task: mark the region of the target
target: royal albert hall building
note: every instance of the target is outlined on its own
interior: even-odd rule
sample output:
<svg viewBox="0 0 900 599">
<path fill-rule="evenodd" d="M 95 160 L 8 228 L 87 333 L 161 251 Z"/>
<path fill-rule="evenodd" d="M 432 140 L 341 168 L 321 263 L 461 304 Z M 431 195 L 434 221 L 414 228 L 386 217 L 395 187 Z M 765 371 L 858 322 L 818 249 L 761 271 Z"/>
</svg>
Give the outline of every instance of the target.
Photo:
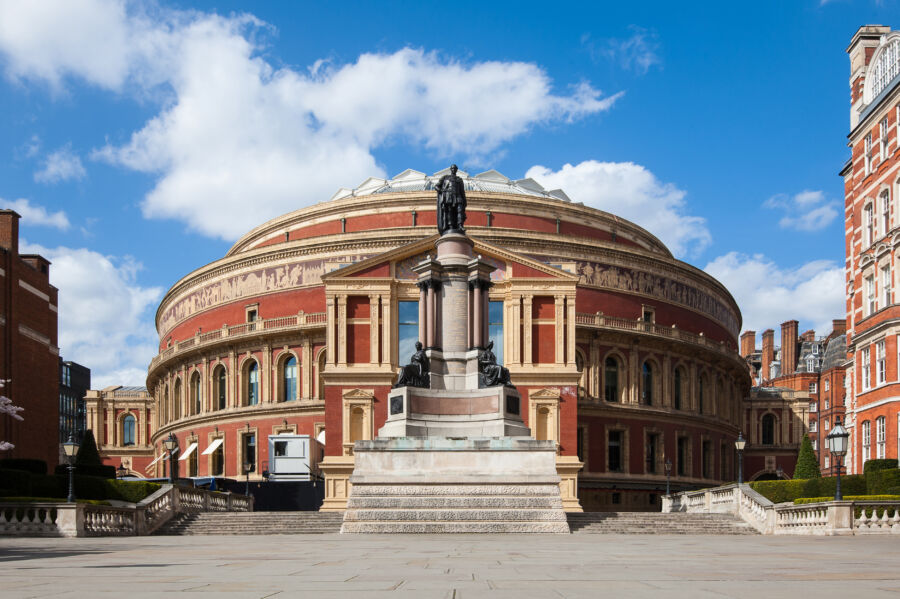
<svg viewBox="0 0 900 599">
<path fill-rule="evenodd" d="M 495 267 L 489 291 L 489 330 L 496 354 L 522 396 L 522 414 L 534 437 L 558 442 L 557 466 L 566 510 L 644 510 L 658 507 L 670 462 L 672 490 L 714 485 L 735 478 L 734 441 L 741 427 L 741 405 L 751 386 L 747 366 L 738 351 L 740 310 L 724 286 L 704 272 L 676 259 L 654 235 L 619 217 L 570 201 L 561 190 L 547 191 L 531 179 L 513 181 L 492 170 L 472 177 L 462 171 L 468 200 L 466 232 L 475 242 L 475 252 Z M 433 252 L 437 235 L 435 182 L 445 171 L 430 176 L 408 169 L 391 180 L 369 179 L 353 190 L 342 189 L 329 200 L 273 219 L 246 233 L 224 257 L 185 276 L 169 290 L 158 309 L 159 355 L 151 361 L 147 379 L 151 456 L 132 468 L 149 476 L 165 476 L 163 440 L 174 432 L 180 448 L 195 447 L 181 467 L 180 475 L 244 478 L 246 464 L 251 464 L 250 480 L 259 480 L 269 460 L 269 437 L 284 432 L 312 437 L 312 468 L 325 477 L 325 509 L 344 509 L 353 467 L 353 442 L 373 438 L 387 418 L 386 397 L 420 334 L 427 289 L 417 287 L 413 267 Z"/>
</svg>

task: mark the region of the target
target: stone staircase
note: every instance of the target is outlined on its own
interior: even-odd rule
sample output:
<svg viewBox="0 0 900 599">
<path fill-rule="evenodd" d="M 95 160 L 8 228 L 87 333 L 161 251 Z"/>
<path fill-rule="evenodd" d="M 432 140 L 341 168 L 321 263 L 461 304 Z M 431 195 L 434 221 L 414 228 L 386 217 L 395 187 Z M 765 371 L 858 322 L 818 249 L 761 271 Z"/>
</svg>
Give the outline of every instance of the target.
<svg viewBox="0 0 900 599">
<path fill-rule="evenodd" d="M 374 484 L 354 485 L 344 517 L 342 533 L 569 533 L 569 528 L 562 507 L 558 483 L 522 485 L 518 484 L 400 485 Z"/>
<path fill-rule="evenodd" d="M 167 523 L 153 534 L 160 535 L 248 535 L 309 534 L 340 533 L 342 517 L 341 512 L 322 512 L 304 511 L 302 512 L 217 512 L 183 513 Z"/>
<path fill-rule="evenodd" d="M 616 534 L 682 534 L 705 535 L 756 535 L 757 531 L 738 517 L 728 514 L 662 513 L 644 512 L 595 512 L 591 513 L 571 513 L 567 515 L 570 528 L 573 533 Z"/>
</svg>

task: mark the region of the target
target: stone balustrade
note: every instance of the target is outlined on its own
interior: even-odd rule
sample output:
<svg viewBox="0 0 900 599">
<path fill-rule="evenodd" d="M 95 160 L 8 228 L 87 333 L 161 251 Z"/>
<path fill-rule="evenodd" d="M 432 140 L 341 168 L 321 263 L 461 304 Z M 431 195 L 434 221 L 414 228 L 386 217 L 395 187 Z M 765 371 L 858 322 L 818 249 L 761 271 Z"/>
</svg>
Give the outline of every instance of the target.
<svg viewBox="0 0 900 599">
<path fill-rule="evenodd" d="M 211 511 L 253 511 L 253 497 L 180 486 L 164 485 L 161 489 L 133 506 L 106 506 L 84 503 L 54 503 L 50 502 L 34 503 L 4 502 L 0 497 L 0 536 L 76 537 L 99 536 L 130 536 L 150 534 L 179 513 Z"/>
<path fill-rule="evenodd" d="M 709 513 L 731 513 L 740 517 L 762 534 L 783 535 L 821 535 L 900 534 L 900 501 L 830 501 L 806 504 L 783 503 L 774 504 L 747 485 L 730 484 L 720 487 L 680 493 L 663 498 L 663 512 Z"/>
<path fill-rule="evenodd" d="M 210 346 L 228 340 L 238 340 L 243 337 L 257 335 L 263 332 L 277 332 L 321 328 L 326 325 L 326 313 L 301 313 L 295 315 L 271 318 L 228 326 L 204 333 L 199 333 L 192 337 L 177 342 L 163 350 L 151 360 L 149 370 L 151 371 L 160 364 L 183 352 L 201 347 Z"/>
<path fill-rule="evenodd" d="M 592 314 L 588 313 L 576 313 L 576 325 L 596 329 L 608 329 L 620 331 L 626 331 L 681 341 L 705 348 L 732 358 L 738 356 L 737 348 L 731 347 L 723 342 L 714 341 L 701 334 L 697 334 L 671 326 L 666 326 L 646 321 L 605 315 L 601 313 Z"/>
</svg>

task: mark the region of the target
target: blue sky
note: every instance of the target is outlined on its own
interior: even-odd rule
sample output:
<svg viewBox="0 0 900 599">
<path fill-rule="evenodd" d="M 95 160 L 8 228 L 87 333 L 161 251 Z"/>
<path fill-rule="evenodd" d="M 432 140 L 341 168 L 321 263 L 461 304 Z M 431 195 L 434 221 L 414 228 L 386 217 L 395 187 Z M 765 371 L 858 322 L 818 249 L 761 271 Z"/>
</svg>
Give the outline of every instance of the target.
<svg viewBox="0 0 900 599">
<path fill-rule="evenodd" d="M 715 275 L 732 290 L 743 310 L 745 327 L 760 331 L 793 317 L 824 335 L 832 318 L 843 316 L 842 165 L 848 156 L 849 65 L 845 49 L 860 24 L 899 25 L 898 3 L 844 0 L 738 3 L 572 3 L 484 2 L 430 3 L 141 3 L 93 0 L 26 2 L 0 0 L 0 204 L 23 213 L 22 236 L 28 248 L 52 259 L 51 279 L 60 289 L 60 343 L 63 355 L 93 368 L 94 386 L 142 383 L 156 341 L 152 318 L 162 294 L 181 276 L 223 255 L 237 235 L 268 218 L 330 197 L 339 187 L 354 187 L 368 176 L 390 176 L 409 168 L 435 173 L 453 160 L 472 173 L 494 168 L 512 178 L 532 177 L 579 200 L 634 220 L 664 240 L 677 256 Z"/>
</svg>

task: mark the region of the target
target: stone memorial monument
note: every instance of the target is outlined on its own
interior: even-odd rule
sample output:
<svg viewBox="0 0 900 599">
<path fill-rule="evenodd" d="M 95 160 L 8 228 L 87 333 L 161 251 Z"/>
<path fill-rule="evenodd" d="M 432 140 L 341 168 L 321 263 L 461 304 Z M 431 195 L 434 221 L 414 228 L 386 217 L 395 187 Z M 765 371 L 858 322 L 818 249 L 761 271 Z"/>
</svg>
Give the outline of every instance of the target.
<svg viewBox="0 0 900 599">
<path fill-rule="evenodd" d="M 354 443 L 355 467 L 350 479 L 352 487 L 342 529 L 343 533 L 520 532 L 569 533 L 555 464 L 556 442 L 534 440 L 522 419 L 521 397 L 510 379 L 509 371 L 497 362 L 488 333 L 488 292 L 493 267 L 473 253 L 474 244 L 464 231 L 466 201 L 464 185 L 455 165 L 436 185 L 439 239 L 435 242 L 435 254 L 415 266 L 425 318 L 418 329 L 420 338 L 409 364 L 403 367 L 388 397 L 388 418 L 375 440 Z"/>
</svg>

